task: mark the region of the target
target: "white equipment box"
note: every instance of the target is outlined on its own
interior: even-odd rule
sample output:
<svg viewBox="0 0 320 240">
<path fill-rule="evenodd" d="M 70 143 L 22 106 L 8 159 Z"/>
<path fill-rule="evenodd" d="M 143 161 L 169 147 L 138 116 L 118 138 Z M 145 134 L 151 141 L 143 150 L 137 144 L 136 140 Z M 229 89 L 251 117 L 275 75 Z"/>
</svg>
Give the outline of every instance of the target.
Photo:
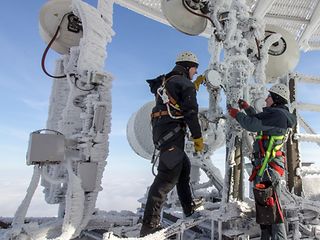
<svg viewBox="0 0 320 240">
<path fill-rule="evenodd" d="M 44 163 L 56 163 L 60 162 L 64 160 L 65 152 L 65 139 L 64 135 L 58 134 L 60 135 L 54 134 L 43 134 L 36 132 L 30 134 L 28 150 L 27 155 L 27 165 L 32 165 Z"/>
</svg>

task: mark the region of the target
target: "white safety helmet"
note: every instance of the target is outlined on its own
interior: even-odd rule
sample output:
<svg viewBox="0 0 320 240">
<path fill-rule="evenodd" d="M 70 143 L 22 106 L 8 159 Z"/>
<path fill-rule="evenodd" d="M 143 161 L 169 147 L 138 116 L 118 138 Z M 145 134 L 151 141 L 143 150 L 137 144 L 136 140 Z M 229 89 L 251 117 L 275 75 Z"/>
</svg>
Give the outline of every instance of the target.
<svg viewBox="0 0 320 240">
<path fill-rule="evenodd" d="M 285 99 L 288 103 L 290 99 L 289 98 L 289 89 L 286 85 L 279 83 L 274 85 L 270 88 L 269 92 L 274 93 L 278 95 L 284 99 Z"/>
<path fill-rule="evenodd" d="M 176 63 L 181 62 L 191 62 L 196 64 L 197 66 L 199 63 L 197 56 L 193 53 L 189 51 L 185 51 L 187 52 L 183 52 L 178 55 L 176 59 Z"/>
</svg>

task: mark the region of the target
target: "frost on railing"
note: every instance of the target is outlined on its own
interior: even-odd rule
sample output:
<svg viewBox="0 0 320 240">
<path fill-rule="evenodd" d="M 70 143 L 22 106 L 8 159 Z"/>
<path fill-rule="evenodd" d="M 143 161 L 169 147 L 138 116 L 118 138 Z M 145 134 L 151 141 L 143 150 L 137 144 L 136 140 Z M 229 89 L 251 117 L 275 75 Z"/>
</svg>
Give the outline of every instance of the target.
<svg viewBox="0 0 320 240">
<path fill-rule="evenodd" d="M 315 142 L 320 143 L 320 134 L 294 134 L 294 139 L 301 141 L 311 142 Z"/>
<path fill-rule="evenodd" d="M 315 84 L 320 84 L 320 77 L 318 76 L 310 76 L 299 73 L 293 73 L 289 75 L 291 76 L 290 77 L 294 78 L 299 82 Z"/>
</svg>

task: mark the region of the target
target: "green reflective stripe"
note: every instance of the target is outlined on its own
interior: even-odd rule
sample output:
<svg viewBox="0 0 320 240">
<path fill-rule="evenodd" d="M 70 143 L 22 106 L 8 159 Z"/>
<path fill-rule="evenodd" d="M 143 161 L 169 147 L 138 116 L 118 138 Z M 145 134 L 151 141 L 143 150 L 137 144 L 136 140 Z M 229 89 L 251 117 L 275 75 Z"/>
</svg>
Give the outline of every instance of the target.
<svg viewBox="0 0 320 240">
<path fill-rule="evenodd" d="M 285 136 L 286 135 L 282 135 L 280 136 L 269 136 L 269 141 L 267 150 L 265 154 L 265 155 L 261 168 L 259 169 L 258 176 L 262 176 L 265 170 L 270 159 L 270 155 L 272 155 L 272 158 L 274 158 L 276 154 L 276 151 L 280 150 L 282 148 L 283 144 L 283 142 L 275 146 L 273 146 L 275 142 L 276 141 L 283 140 Z M 262 135 L 257 136 L 261 138 L 259 138 L 260 140 L 262 137 Z"/>
<path fill-rule="evenodd" d="M 256 136 L 256 140 L 260 140 L 262 138 L 263 134 L 262 130 L 261 132 L 258 132 L 260 133 Z"/>
<path fill-rule="evenodd" d="M 282 139 L 286 136 L 284 135 L 280 135 L 282 136 L 270 136 L 275 139 L 273 140 L 284 140 Z"/>
<path fill-rule="evenodd" d="M 260 167 L 258 175 L 261 177 L 263 174 L 269 160 L 272 149 L 272 148 L 274 141 L 273 137 L 271 136 L 269 140 L 269 142 L 267 150 L 265 154 L 265 155 L 261 168 Z"/>
<path fill-rule="evenodd" d="M 264 136 L 269 138 L 268 139 L 272 138 L 271 137 L 275 139 L 273 140 L 284 140 L 282 139 L 286 136 L 285 135 L 275 136 L 271 135 L 273 136 Z M 260 135 L 260 134 L 256 136 L 257 141 L 258 140 L 262 139 L 263 135 Z"/>
</svg>

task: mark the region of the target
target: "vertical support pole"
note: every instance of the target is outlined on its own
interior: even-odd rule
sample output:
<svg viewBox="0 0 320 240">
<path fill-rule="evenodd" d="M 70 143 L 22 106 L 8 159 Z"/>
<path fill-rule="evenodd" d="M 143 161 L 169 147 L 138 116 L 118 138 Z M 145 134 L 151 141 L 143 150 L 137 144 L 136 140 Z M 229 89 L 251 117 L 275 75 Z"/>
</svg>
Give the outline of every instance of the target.
<svg viewBox="0 0 320 240">
<path fill-rule="evenodd" d="M 218 240 L 222 240 L 222 220 L 218 220 Z"/>
<path fill-rule="evenodd" d="M 235 154 L 234 158 L 235 164 L 233 167 L 234 181 L 234 185 L 232 194 L 234 199 L 241 200 L 243 200 L 243 166 L 242 147 L 242 142 L 239 138 L 238 135 L 235 140 L 236 143 L 235 144 L 236 149 L 235 150 Z"/>
<path fill-rule="evenodd" d="M 211 240 L 214 240 L 215 230 L 215 222 L 212 218 L 211 220 Z"/>
<path fill-rule="evenodd" d="M 183 240 L 184 238 L 183 239 L 184 233 L 184 229 L 182 229 L 181 232 L 180 239 Z"/>
<path fill-rule="evenodd" d="M 297 123 L 292 130 L 292 131 L 288 137 L 288 140 L 286 145 L 287 155 L 287 165 L 288 177 L 287 175 L 288 180 L 287 182 L 289 190 L 291 193 L 293 189 L 293 191 L 296 195 L 301 196 L 302 190 L 302 181 L 300 177 L 296 175 L 296 169 L 300 167 L 301 163 L 300 157 L 299 146 L 298 141 L 293 138 L 294 134 L 298 131 Z M 294 77 L 289 79 L 290 100 L 291 103 L 295 101 L 296 101 L 296 85 Z M 294 108 L 293 113 L 296 117 L 297 115 L 297 110 L 295 109 Z"/>
</svg>

